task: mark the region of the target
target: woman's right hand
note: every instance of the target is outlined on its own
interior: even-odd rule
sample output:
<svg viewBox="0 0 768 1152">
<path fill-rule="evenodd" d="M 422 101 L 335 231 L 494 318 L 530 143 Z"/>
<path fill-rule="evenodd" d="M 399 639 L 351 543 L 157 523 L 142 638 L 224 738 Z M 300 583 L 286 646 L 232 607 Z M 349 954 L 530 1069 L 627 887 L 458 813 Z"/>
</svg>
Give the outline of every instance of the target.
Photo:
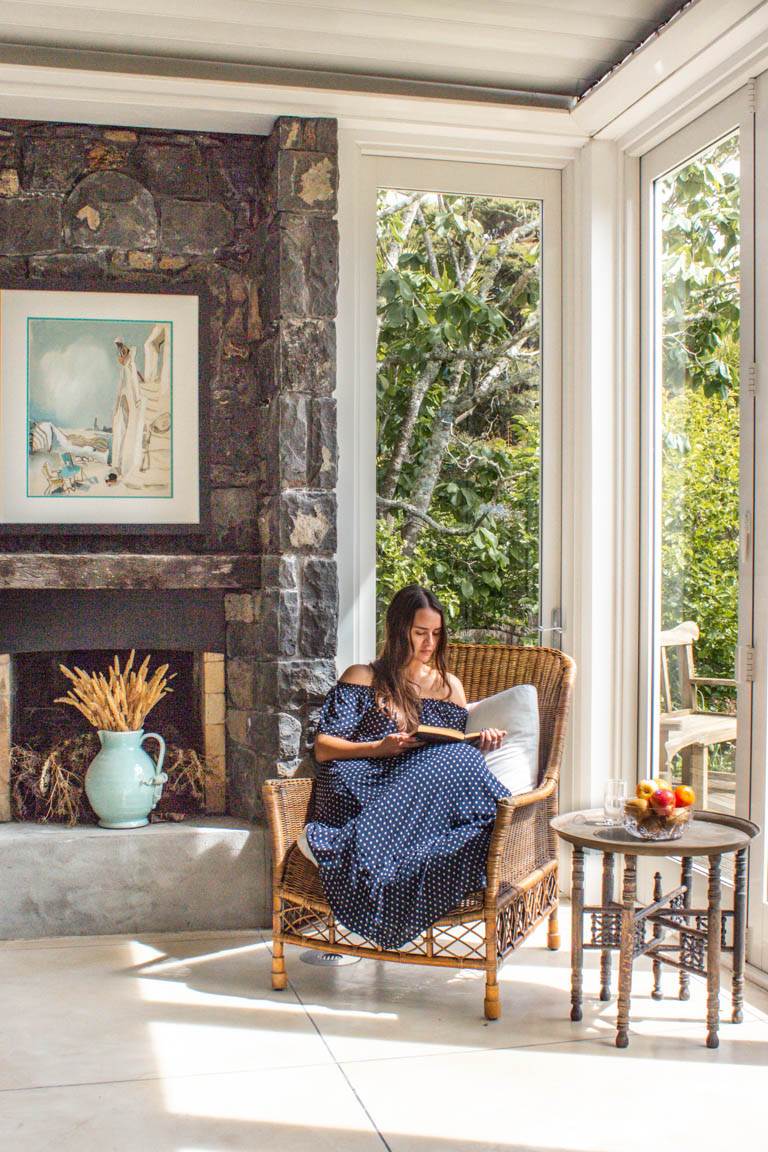
<svg viewBox="0 0 768 1152">
<path fill-rule="evenodd" d="M 396 756 L 404 752 L 423 746 L 423 742 L 417 739 L 413 733 L 397 731 L 382 738 L 374 744 L 375 751 L 374 755 L 381 758 Z"/>
</svg>

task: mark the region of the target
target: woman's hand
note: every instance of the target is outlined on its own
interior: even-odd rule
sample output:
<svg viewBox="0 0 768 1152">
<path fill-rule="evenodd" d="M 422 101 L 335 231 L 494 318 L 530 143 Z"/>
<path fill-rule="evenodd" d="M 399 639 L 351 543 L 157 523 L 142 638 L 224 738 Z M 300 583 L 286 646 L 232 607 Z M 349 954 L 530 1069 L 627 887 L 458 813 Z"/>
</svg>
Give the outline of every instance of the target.
<svg viewBox="0 0 768 1152">
<path fill-rule="evenodd" d="M 383 758 L 395 756 L 407 751 L 424 746 L 423 742 L 417 739 L 413 733 L 399 732 L 389 734 L 373 744 L 375 749 L 374 756 Z"/>
<path fill-rule="evenodd" d="M 477 746 L 481 752 L 486 752 L 497 749 L 501 744 L 507 733 L 506 730 L 500 730 L 493 728 L 487 728 L 482 730 Z"/>
</svg>

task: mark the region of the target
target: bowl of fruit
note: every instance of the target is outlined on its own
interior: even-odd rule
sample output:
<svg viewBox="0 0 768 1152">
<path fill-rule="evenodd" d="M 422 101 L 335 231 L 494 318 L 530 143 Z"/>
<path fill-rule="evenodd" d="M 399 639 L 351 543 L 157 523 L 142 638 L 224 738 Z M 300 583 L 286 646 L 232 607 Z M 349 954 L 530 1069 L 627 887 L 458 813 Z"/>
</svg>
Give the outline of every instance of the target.
<svg viewBox="0 0 768 1152">
<path fill-rule="evenodd" d="M 664 779 L 642 780 L 637 786 L 635 797 L 626 801 L 624 808 L 624 826 L 629 833 L 641 839 L 662 841 L 675 840 L 681 837 L 693 815 L 693 807 L 696 797 L 693 789 L 688 785 L 682 784 L 675 787 Z"/>
</svg>

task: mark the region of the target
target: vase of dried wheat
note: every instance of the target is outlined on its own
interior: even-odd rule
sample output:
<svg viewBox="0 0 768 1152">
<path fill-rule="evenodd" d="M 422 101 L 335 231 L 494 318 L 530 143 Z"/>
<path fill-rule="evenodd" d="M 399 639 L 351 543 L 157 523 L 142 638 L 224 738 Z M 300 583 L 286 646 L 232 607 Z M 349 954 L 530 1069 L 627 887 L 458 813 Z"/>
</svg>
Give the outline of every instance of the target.
<svg viewBox="0 0 768 1152">
<path fill-rule="evenodd" d="M 133 649 L 123 670 L 116 655 L 106 673 L 86 673 L 80 668 L 59 667 L 71 684 L 68 693 L 54 702 L 74 707 L 97 729 L 101 748 L 87 770 L 84 783 L 86 794 L 97 816 L 101 827 L 115 829 L 137 828 L 149 823 L 149 814 L 159 801 L 167 775 L 162 770 L 166 749 L 164 740 L 159 734 L 145 732 L 142 725 L 147 714 L 162 698 L 172 691 L 167 683 L 175 674 L 167 675 L 168 665 L 164 664 L 149 677 L 149 655 L 137 670 L 133 670 L 135 654 Z M 144 749 L 143 742 L 155 739 L 160 746 L 156 763 Z"/>
<path fill-rule="evenodd" d="M 136 731 L 98 731 L 101 748 L 88 768 L 85 778 L 85 790 L 89 801 L 99 819 L 99 825 L 104 828 L 119 829 L 137 828 L 149 824 L 149 814 L 159 801 L 168 775 L 161 770 L 165 754 L 165 742 L 159 734 Z M 142 748 L 143 742 L 150 739 L 156 740 L 160 746 L 157 762 Z"/>
</svg>

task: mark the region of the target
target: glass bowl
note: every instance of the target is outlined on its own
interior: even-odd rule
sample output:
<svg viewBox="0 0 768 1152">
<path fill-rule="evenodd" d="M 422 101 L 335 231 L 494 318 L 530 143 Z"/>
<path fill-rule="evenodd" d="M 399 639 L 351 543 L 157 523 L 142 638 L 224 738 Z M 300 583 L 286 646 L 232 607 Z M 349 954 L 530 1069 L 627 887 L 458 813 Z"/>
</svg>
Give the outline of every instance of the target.
<svg viewBox="0 0 768 1152">
<path fill-rule="evenodd" d="M 675 808 L 672 814 L 668 817 L 655 812 L 649 807 L 645 813 L 641 815 L 625 807 L 623 826 L 632 835 L 640 839 L 656 841 L 670 841 L 679 839 L 683 834 L 693 816 L 693 807 Z"/>
</svg>

